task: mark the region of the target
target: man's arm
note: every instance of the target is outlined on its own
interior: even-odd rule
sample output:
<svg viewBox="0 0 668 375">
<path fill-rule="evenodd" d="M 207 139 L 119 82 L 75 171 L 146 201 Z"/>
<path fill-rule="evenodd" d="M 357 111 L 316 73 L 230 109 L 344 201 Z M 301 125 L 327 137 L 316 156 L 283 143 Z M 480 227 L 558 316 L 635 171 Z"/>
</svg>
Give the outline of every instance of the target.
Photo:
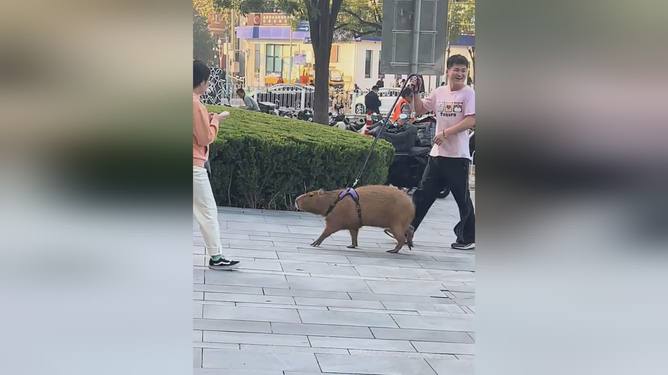
<svg viewBox="0 0 668 375">
<path fill-rule="evenodd" d="M 464 119 L 455 125 L 446 129 L 440 133 L 436 134 L 434 138 L 434 143 L 439 145 L 448 137 L 454 135 L 472 128 L 475 126 L 476 119 L 475 118 L 475 114 L 464 117 Z"/>
<path fill-rule="evenodd" d="M 475 115 L 471 115 L 464 118 L 464 119 L 455 125 L 444 130 L 446 137 L 450 136 L 472 128 L 475 126 L 476 120 Z"/>
</svg>

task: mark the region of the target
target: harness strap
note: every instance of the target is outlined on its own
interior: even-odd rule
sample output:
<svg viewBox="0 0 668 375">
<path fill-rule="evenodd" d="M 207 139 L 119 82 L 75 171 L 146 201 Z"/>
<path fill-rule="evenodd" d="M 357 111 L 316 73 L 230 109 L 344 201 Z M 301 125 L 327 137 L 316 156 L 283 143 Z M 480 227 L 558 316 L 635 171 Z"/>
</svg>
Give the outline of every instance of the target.
<svg viewBox="0 0 668 375">
<path fill-rule="evenodd" d="M 356 204 L 359 222 L 360 226 L 362 226 L 362 218 L 361 207 L 359 201 L 359 195 L 357 191 L 353 188 L 348 188 L 340 192 L 338 196 L 336 201 L 331 204 L 326 213 L 325 216 L 328 216 L 332 211 L 338 202 L 342 201 L 346 196 L 350 196 Z"/>
</svg>

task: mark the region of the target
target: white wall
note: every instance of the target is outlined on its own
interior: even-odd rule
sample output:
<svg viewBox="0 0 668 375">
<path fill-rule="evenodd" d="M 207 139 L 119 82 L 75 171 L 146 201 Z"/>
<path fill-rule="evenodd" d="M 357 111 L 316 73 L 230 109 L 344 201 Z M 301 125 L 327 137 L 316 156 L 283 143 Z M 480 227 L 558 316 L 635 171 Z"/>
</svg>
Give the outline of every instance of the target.
<svg viewBox="0 0 668 375">
<path fill-rule="evenodd" d="M 361 41 L 357 42 L 353 42 L 356 44 L 355 53 L 355 73 L 353 82 L 358 84 L 361 89 L 369 89 L 378 81 L 378 64 L 380 56 L 381 43 L 373 41 Z M 371 78 L 365 78 L 365 59 L 367 50 L 372 50 Z M 387 78 L 385 81 L 387 86 Z"/>
</svg>

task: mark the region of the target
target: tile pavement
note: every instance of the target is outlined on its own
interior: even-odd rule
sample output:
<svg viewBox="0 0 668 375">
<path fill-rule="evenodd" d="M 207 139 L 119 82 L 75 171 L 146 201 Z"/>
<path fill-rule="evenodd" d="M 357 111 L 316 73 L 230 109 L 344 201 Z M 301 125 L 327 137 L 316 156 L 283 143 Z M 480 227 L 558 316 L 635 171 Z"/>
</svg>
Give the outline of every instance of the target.
<svg viewBox="0 0 668 375">
<path fill-rule="evenodd" d="M 307 213 L 285 212 L 220 207 L 219 216 L 225 256 L 243 261 L 239 270 L 228 272 L 213 271 L 206 268 L 201 236 L 194 223 L 193 246 L 193 358 L 194 374 L 312 375 L 317 374 L 388 374 L 473 375 L 474 336 L 473 332 L 475 252 L 451 250 L 448 245 L 455 240 L 451 230 L 457 222 L 457 208 L 451 196 L 435 203 L 415 237 L 415 249 L 396 255 L 384 253 L 393 246 L 393 241 L 376 228 L 362 228 L 359 238 L 360 248 L 352 250 L 345 247 L 349 242 L 348 232 L 338 233 L 326 240 L 319 249 L 307 245 L 319 235 L 323 227 L 322 218 Z"/>
</svg>

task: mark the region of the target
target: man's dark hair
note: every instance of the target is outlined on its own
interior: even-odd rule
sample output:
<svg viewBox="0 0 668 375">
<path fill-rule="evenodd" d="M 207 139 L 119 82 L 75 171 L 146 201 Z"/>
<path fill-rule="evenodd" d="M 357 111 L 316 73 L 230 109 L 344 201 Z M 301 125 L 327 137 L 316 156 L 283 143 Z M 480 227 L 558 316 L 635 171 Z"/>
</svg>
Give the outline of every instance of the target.
<svg viewBox="0 0 668 375">
<path fill-rule="evenodd" d="M 238 88 L 236 91 L 237 94 L 244 93 L 245 95 L 245 90 L 242 88 Z"/>
<path fill-rule="evenodd" d="M 379 90 L 379 87 L 375 85 L 372 87 L 372 91 L 376 91 Z"/>
<path fill-rule="evenodd" d="M 406 87 L 401 91 L 400 96 L 404 98 L 408 98 L 412 96 L 412 90 L 410 88 Z"/>
<path fill-rule="evenodd" d="M 199 60 L 194 60 L 193 65 L 193 88 L 198 86 L 202 83 L 208 80 L 210 76 L 210 70 L 208 66 L 203 62 Z"/>
<path fill-rule="evenodd" d="M 452 66 L 457 65 L 463 65 L 467 67 L 468 68 L 469 66 L 469 62 L 467 58 L 460 54 L 450 56 L 447 60 L 446 66 L 449 70 Z"/>
</svg>

